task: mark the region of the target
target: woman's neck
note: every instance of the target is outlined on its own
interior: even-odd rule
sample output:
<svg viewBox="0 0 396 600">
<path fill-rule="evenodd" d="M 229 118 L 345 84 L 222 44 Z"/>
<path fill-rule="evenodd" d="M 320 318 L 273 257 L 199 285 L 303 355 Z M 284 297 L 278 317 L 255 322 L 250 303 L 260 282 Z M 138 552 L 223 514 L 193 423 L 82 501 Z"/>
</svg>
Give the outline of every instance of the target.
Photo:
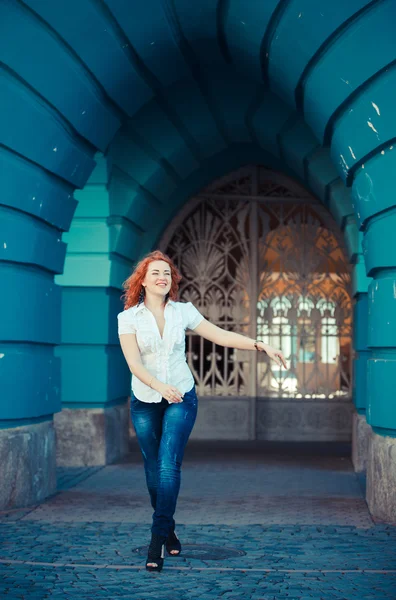
<svg viewBox="0 0 396 600">
<path fill-rule="evenodd" d="M 163 309 L 164 309 L 166 304 L 166 300 L 163 297 L 147 295 L 146 296 L 144 300 L 145 305 L 150 311 L 155 312 L 159 312 Z"/>
</svg>

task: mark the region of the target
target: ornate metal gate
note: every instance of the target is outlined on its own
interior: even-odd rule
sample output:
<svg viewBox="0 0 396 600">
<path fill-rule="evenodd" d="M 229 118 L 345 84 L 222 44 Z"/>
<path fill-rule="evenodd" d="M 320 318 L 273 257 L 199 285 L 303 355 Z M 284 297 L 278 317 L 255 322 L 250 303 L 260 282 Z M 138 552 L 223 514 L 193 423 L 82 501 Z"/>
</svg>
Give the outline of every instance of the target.
<svg viewBox="0 0 396 600">
<path fill-rule="evenodd" d="M 187 357 L 196 380 L 198 396 L 212 401 L 212 409 L 206 406 L 207 416 L 216 421 L 219 396 L 237 401 L 229 406 L 236 426 L 243 415 L 237 400 L 248 399 L 247 438 L 285 439 L 296 426 L 307 440 L 322 425 L 325 439 L 349 439 L 351 403 L 351 330 L 352 318 L 350 269 L 345 257 L 342 238 L 335 223 L 326 209 L 296 183 L 262 167 L 251 165 L 215 182 L 189 201 L 164 234 L 159 247 L 173 258 L 183 274 L 180 290 L 181 300 L 192 301 L 213 324 L 257 338 L 282 349 L 289 366 L 288 370 L 281 369 L 263 353 L 219 347 L 190 332 L 187 337 Z M 321 414 L 315 409 L 325 402 L 327 411 Z"/>
</svg>

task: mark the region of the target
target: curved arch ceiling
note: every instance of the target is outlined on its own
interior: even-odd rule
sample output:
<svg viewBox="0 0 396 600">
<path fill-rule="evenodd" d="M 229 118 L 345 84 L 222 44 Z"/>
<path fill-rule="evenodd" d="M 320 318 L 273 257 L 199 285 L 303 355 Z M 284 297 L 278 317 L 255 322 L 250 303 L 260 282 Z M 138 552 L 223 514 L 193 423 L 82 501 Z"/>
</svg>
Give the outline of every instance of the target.
<svg viewBox="0 0 396 600">
<path fill-rule="evenodd" d="M 265 2 L 238 0 L 202 0 L 197 4 L 178 0 L 150 0 L 132 4 L 127 0 L 91 0 L 54 3 L 50 0 L 3 1 L 2 74 L 6 86 L 3 98 L 3 150 L 11 207 L 24 188 L 40 187 L 40 201 L 28 197 L 21 208 L 47 222 L 46 213 L 55 190 L 62 206 L 53 225 L 66 229 L 75 205 L 71 197 L 72 188 L 83 186 L 94 166 L 94 150 L 105 151 L 121 126 L 114 152 L 122 152 L 128 144 L 127 154 L 134 162 L 132 177 L 164 204 L 192 173 L 201 170 L 203 182 L 209 159 L 234 146 L 246 144 L 262 148 L 276 159 L 273 166 L 282 166 L 325 200 L 329 185 L 338 177 L 351 185 L 354 173 L 370 158 L 382 151 L 393 166 L 392 142 L 396 131 L 396 121 L 389 92 L 396 86 L 395 47 L 393 25 L 396 10 L 394 0 L 351 0 L 344 2 L 297 0 L 269 0 Z M 355 194 L 357 218 L 363 213 L 358 208 L 362 184 Z"/>
</svg>

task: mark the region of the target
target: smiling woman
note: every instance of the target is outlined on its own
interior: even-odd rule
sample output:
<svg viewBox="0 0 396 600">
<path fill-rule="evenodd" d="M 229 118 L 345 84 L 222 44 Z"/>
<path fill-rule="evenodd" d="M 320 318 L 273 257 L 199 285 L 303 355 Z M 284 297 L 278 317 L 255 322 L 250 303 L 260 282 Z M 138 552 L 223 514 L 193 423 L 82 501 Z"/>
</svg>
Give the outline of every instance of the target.
<svg viewBox="0 0 396 600">
<path fill-rule="evenodd" d="M 181 274 L 168 256 L 159 251 L 154 251 L 141 260 L 132 274 L 124 283 L 126 304 L 124 311 L 118 314 L 118 330 L 122 351 L 132 373 L 131 396 L 131 417 L 144 462 L 146 478 L 151 504 L 154 509 L 151 540 L 146 565 L 147 570 L 162 570 L 165 544 L 169 554 L 181 554 L 181 544 L 175 532 L 174 514 L 180 486 L 180 473 L 185 448 L 197 416 L 198 402 L 193 375 L 187 363 L 185 349 L 185 330 L 191 329 L 206 339 L 223 346 L 249 350 L 264 351 L 280 365 L 287 367 L 282 353 L 261 342 L 234 332 L 227 331 L 209 322 L 191 302 L 177 302 L 177 295 Z"/>
</svg>

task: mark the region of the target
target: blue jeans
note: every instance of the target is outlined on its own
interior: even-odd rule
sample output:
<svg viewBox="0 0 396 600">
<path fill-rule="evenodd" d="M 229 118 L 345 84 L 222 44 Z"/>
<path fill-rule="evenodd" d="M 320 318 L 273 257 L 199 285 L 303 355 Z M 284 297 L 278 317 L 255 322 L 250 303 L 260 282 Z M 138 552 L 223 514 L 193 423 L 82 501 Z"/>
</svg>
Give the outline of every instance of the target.
<svg viewBox="0 0 396 600">
<path fill-rule="evenodd" d="M 152 506 L 154 510 L 151 531 L 163 537 L 167 537 L 170 530 L 175 524 L 173 517 L 180 487 L 181 475 L 181 466 L 185 448 L 196 419 L 198 404 L 195 386 L 185 394 L 181 403 L 169 403 L 163 397 L 160 403 L 150 403 L 139 401 L 131 391 L 131 417 L 143 459 L 148 489 Z"/>
</svg>

